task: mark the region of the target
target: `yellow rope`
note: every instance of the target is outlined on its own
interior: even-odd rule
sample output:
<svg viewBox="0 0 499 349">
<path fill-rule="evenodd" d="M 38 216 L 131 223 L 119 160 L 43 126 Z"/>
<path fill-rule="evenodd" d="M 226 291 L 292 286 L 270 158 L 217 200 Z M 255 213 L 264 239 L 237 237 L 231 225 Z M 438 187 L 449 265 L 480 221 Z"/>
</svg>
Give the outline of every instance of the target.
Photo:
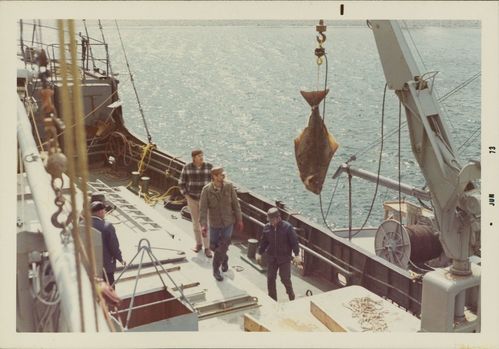
<svg viewBox="0 0 499 349">
<path fill-rule="evenodd" d="M 84 124 L 82 98 L 80 87 L 80 72 L 77 63 L 77 53 L 75 37 L 75 29 L 74 20 L 69 19 L 67 23 L 69 28 L 71 62 L 73 85 L 73 103 L 75 123 L 75 130 L 78 159 L 79 161 L 78 172 L 81 179 L 81 189 L 83 193 L 83 208 L 85 227 L 85 233 L 88 249 L 89 247 L 90 266 L 89 270 L 90 274 L 90 280 L 92 284 L 92 293 L 95 300 L 99 295 L 97 285 L 95 281 L 96 270 L 95 259 L 95 250 L 92 243 L 91 230 L 90 204 L 88 194 L 88 158 L 86 146 L 86 140 Z M 93 301 L 96 331 L 98 331 L 99 327 L 96 303 Z"/>
<path fill-rule="evenodd" d="M 176 189 L 179 190 L 181 189 L 177 186 L 171 186 L 165 193 L 161 194 L 158 192 L 154 190 L 148 190 L 154 194 L 150 195 L 147 194 L 143 193 L 142 194 L 143 198 L 146 203 L 152 206 L 156 205 L 159 202 L 165 200 L 168 195 L 170 195 L 170 192 Z M 176 201 L 171 201 L 172 203 L 177 204 L 181 203 L 184 201 L 182 200 L 174 200 Z"/>
<path fill-rule="evenodd" d="M 80 323 L 81 331 L 85 332 L 83 307 L 82 286 L 81 275 L 80 254 L 83 250 L 79 233 L 78 220 L 78 216 L 76 206 L 75 170 L 74 151 L 74 141 L 73 136 L 68 132 L 64 133 L 65 148 L 67 159 L 67 173 L 70 180 L 71 210 L 73 225 L 71 232 L 75 245 L 75 261 L 77 274 L 78 296 L 80 311 Z M 71 124 L 73 121 L 73 114 L 71 110 L 68 91 L 68 74 L 65 54 L 65 50 L 61 50 L 60 55 L 60 61 L 62 76 L 62 85 L 61 94 L 63 119 L 66 124 Z M 60 47 L 64 47 L 64 24 L 62 20 L 58 20 L 59 38 Z M 88 257 L 84 253 L 84 263 L 88 265 Z"/>
<path fill-rule="evenodd" d="M 149 163 L 152 155 L 152 150 L 156 148 L 156 145 L 152 143 L 149 143 L 142 146 L 142 153 L 140 161 L 138 163 L 138 172 L 142 175 Z M 147 165 L 145 162 L 146 157 L 148 157 Z"/>
</svg>

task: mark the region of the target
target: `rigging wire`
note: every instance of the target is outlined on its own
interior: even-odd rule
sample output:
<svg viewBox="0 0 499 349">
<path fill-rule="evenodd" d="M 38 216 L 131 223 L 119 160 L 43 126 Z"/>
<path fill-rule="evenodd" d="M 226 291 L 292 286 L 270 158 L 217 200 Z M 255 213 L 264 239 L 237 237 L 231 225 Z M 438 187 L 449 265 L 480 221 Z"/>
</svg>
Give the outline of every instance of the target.
<svg viewBox="0 0 499 349">
<path fill-rule="evenodd" d="M 107 75 L 113 76 L 113 71 L 112 67 L 109 53 L 108 46 L 105 39 L 104 33 L 103 26 L 100 19 L 98 21 L 99 28 L 101 33 L 102 41 L 104 45 L 106 54 L 106 61 L 109 67 L 109 74 Z"/>
<path fill-rule="evenodd" d="M 324 91 L 325 91 L 327 87 L 328 79 L 328 58 L 326 54 L 324 53 L 325 60 L 326 64 L 325 69 L 325 74 Z M 323 103 L 323 115 L 322 119 L 324 123 L 325 121 L 326 109 L 326 98 L 324 98 Z"/>
<path fill-rule="evenodd" d="M 398 196 L 399 216 L 399 220 L 401 226 L 403 223 L 401 203 L 401 122 L 402 104 L 400 100 L 399 100 L 398 127 L 399 132 L 398 133 Z"/>
<path fill-rule="evenodd" d="M 448 92 L 443 96 L 437 99 L 439 103 L 442 102 L 456 93 L 477 79 L 481 74 L 481 72 L 478 72 Z M 381 138 L 378 139 L 369 144 L 356 153 L 355 156 L 358 157 L 379 144 L 381 142 Z M 386 139 L 397 133 L 399 130 L 399 128 L 394 128 L 383 137 Z M 400 128 L 407 126 L 407 119 L 401 123 Z M 460 148 L 464 145 L 463 143 Z"/>
<path fill-rule="evenodd" d="M 21 18 L 19 22 L 20 26 L 20 42 L 21 50 L 23 58 L 25 69 L 27 66 L 26 57 L 25 48 L 24 50 L 23 32 L 23 21 Z"/>
<path fill-rule="evenodd" d="M 90 45 L 90 39 L 88 31 L 87 24 L 85 19 L 83 19 L 82 22 L 83 22 L 86 35 L 86 39 L 87 44 L 85 48 L 86 49 L 88 49 L 89 55 L 92 61 L 92 66 L 94 71 L 96 70 L 96 66 L 94 56 L 92 50 L 92 45 Z M 87 65 L 87 70 L 88 68 L 88 63 Z"/>
<path fill-rule="evenodd" d="M 466 140 L 461 146 L 459 146 L 457 150 L 460 151 L 462 148 L 463 150 L 469 147 L 479 134 L 476 133 L 481 130 L 481 126 L 478 126 Z"/>
<path fill-rule="evenodd" d="M 322 199 L 322 191 L 319 195 L 319 203 L 322 217 L 324 223 L 328 229 L 332 231 L 332 229 L 329 225 L 327 221 L 327 217 L 330 211 L 339 181 L 338 177 L 335 186 L 329 202 L 326 214 L 324 214 L 324 209 Z M 325 50 L 323 55 L 321 56 L 325 58 L 326 63 L 325 67 L 324 90 L 326 92 L 328 81 L 328 58 Z M 326 110 L 326 97 L 323 101 L 323 106 L 322 121 L 325 122 Z M 319 78 L 319 70 L 320 64 L 318 64 L 318 80 Z"/>
<path fill-rule="evenodd" d="M 133 74 L 131 70 L 126 52 L 122 38 L 119 28 L 117 20 L 115 20 L 115 22 L 122 49 L 123 51 L 126 63 L 132 84 L 133 90 L 134 90 L 139 109 L 143 122 L 147 134 L 148 142 L 152 144 L 152 138 L 148 128 L 141 103 L 139 97 L 134 81 L 134 79 Z"/>
<path fill-rule="evenodd" d="M 409 37 L 423 67 L 425 71 L 429 71 L 427 70 L 423 57 L 418 48 L 415 41 L 411 31 L 410 31 L 406 21 L 403 21 L 404 25 L 405 25 L 405 29 L 408 34 Z M 446 109 L 444 105 L 442 105 L 443 114 L 451 127 L 454 131 L 456 129 L 452 122 Z M 439 94 L 437 88 L 433 85 L 433 89 L 438 100 Z"/>
<path fill-rule="evenodd" d="M 449 91 L 444 95 L 443 96 L 438 98 L 439 103 L 440 102 L 443 101 L 449 97 L 456 93 L 468 85 L 482 75 L 480 71 L 479 72 L 475 74 L 471 77 L 466 80 L 462 83 L 457 86 L 453 89 Z"/>
<path fill-rule="evenodd" d="M 382 138 L 381 145 L 379 155 L 378 163 L 377 178 L 375 189 L 369 210 L 367 215 L 361 227 L 354 233 L 350 235 L 350 238 L 355 237 L 359 233 L 360 233 L 365 226 L 372 212 L 373 207 L 376 200 L 379 186 L 379 180 L 381 169 L 383 149 L 384 145 L 383 136 L 384 120 L 385 108 L 386 92 L 388 84 L 386 82 L 384 90 L 382 106 L 381 125 L 381 140 Z"/>
</svg>

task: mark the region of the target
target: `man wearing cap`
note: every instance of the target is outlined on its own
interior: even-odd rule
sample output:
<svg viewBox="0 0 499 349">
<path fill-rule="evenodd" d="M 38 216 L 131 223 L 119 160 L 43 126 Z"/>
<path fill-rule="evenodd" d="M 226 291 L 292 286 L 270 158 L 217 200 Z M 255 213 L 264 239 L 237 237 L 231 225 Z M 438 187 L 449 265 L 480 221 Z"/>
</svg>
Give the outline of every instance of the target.
<svg viewBox="0 0 499 349">
<path fill-rule="evenodd" d="M 290 223 L 281 219 L 278 208 L 270 208 L 267 213 L 269 222 L 264 227 L 261 235 L 260 244 L 256 257 L 256 261 L 260 263 L 262 254 L 267 252 L 267 281 L 268 295 L 272 298 L 277 301 L 276 280 L 278 270 L 281 281 L 285 287 L 289 300 L 294 300 L 295 296 L 291 281 L 291 260 L 298 264 L 302 262 L 299 253 L 299 247 L 297 237 L 293 227 Z M 294 252 L 294 260 L 292 257 L 292 252 Z"/>
<path fill-rule="evenodd" d="M 116 260 L 120 261 L 124 266 L 126 263 L 122 258 L 121 250 L 120 250 L 118 238 L 117 238 L 114 226 L 110 222 L 106 222 L 104 219 L 106 212 L 104 203 L 100 201 L 91 201 L 92 227 L 100 231 L 102 240 L 103 260 L 103 266 L 106 275 L 102 275 L 106 279 L 111 286 L 114 282 L 114 273 L 116 269 Z"/>
<path fill-rule="evenodd" d="M 178 185 L 182 194 L 186 197 L 191 214 L 193 228 L 196 244 L 193 249 L 194 252 L 199 252 L 204 247 L 205 255 L 210 258 L 213 257 L 209 247 L 209 240 L 207 236 L 202 237 L 199 221 L 199 202 L 202 188 L 211 181 L 211 172 L 213 165 L 204 161 L 204 156 L 202 150 L 198 149 L 194 149 L 191 153 L 192 158 L 192 162 L 185 165 L 181 173 Z"/>
<path fill-rule="evenodd" d="M 210 247 L 214 252 L 213 263 L 213 275 L 218 281 L 222 281 L 223 277 L 220 273 L 220 265 L 223 272 L 228 271 L 228 258 L 227 253 L 235 223 L 240 232 L 243 228 L 242 215 L 236 192 L 231 182 L 224 181 L 225 175 L 223 167 L 214 167 L 211 171 L 212 181 L 202 189 L 200 201 L 200 221 L 202 235 L 207 236 L 209 221 Z"/>
</svg>

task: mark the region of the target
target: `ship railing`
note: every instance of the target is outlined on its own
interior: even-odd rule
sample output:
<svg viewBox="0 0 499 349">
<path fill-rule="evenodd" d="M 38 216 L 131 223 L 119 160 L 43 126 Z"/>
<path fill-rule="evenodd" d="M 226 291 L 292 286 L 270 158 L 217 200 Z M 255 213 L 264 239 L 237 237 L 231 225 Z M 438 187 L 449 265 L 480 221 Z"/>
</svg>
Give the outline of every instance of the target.
<svg viewBox="0 0 499 349">
<path fill-rule="evenodd" d="M 61 243 L 60 232 L 52 223 L 51 218 L 57 208 L 54 203 L 55 199 L 55 194 L 50 185 L 51 179 L 46 171 L 32 134 L 31 126 L 23 103 L 18 99 L 17 114 L 17 133 L 19 146 L 21 150 L 23 164 L 42 229 L 41 228 L 60 298 L 62 313 L 69 330 L 73 332 L 79 332 L 84 328 L 86 332 L 106 332 L 110 331 L 103 312 L 94 310 L 94 306 L 99 307 L 93 297 L 92 287 L 88 274 L 81 278 L 81 288 L 79 289 L 76 279 L 75 248 L 73 243 Z M 85 302 L 80 309 L 79 296 L 92 302 Z M 80 312 L 83 313 L 83 323 L 80 322 Z"/>
</svg>

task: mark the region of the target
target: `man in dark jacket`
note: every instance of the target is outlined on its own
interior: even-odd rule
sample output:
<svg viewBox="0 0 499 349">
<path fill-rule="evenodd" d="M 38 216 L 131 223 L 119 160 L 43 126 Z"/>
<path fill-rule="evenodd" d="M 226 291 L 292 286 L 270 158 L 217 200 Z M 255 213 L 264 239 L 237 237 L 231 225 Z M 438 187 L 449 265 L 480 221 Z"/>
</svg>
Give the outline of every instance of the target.
<svg viewBox="0 0 499 349">
<path fill-rule="evenodd" d="M 106 279 L 111 286 L 114 282 L 114 273 L 116 269 L 116 260 L 120 261 L 124 266 L 126 263 L 122 258 L 119 242 L 114 227 L 111 223 L 105 221 L 104 219 L 106 212 L 104 203 L 97 201 L 91 202 L 92 224 L 93 228 L 97 229 L 101 233 L 103 254 L 103 266 L 106 275 L 102 275 Z"/>
<path fill-rule="evenodd" d="M 277 301 L 276 280 L 278 270 L 281 281 L 285 287 L 289 300 L 294 300 L 295 296 L 291 281 L 291 269 L 292 251 L 295 256 L 294 261 L 301 264 L 301 258 L 299 255 L 299 247 L 297 237 L 293 227 L 289 222 L 283 221 L 277 208 L 270 208 L 267 213 L 269 222 L 264 226 L 260 240 L 260 244 L 256 258 L 257 262 L 260 263 L 262 254 L 267 252 L 267 281 L 268 295 L 272 298 Z"/>
</svg>

